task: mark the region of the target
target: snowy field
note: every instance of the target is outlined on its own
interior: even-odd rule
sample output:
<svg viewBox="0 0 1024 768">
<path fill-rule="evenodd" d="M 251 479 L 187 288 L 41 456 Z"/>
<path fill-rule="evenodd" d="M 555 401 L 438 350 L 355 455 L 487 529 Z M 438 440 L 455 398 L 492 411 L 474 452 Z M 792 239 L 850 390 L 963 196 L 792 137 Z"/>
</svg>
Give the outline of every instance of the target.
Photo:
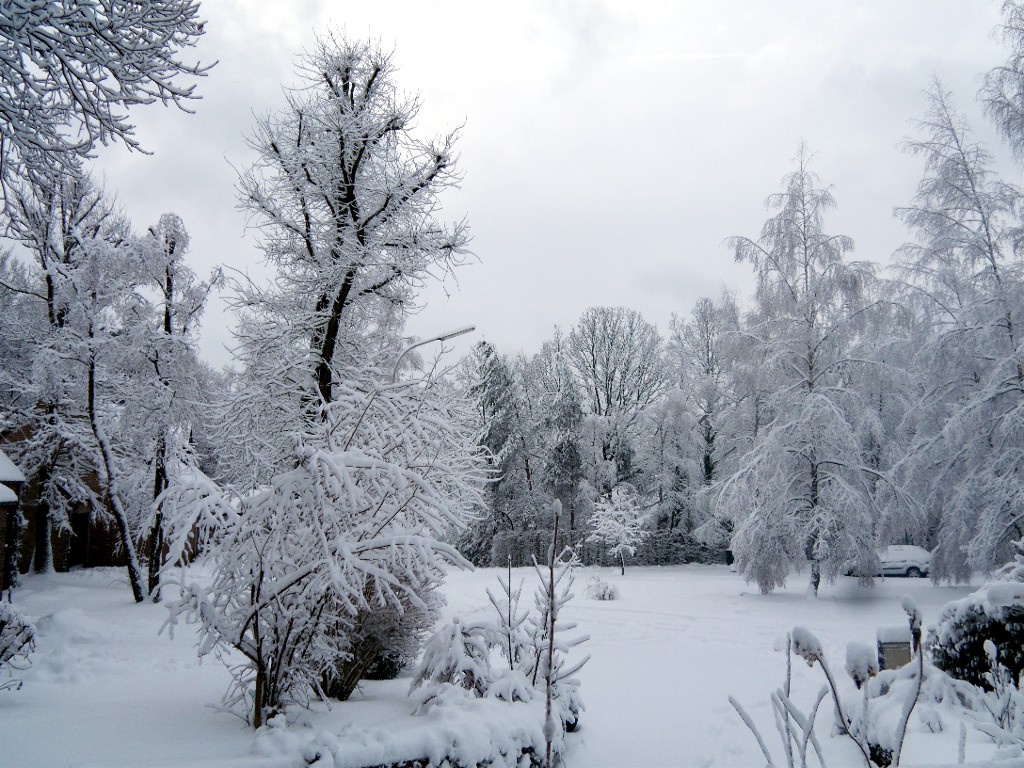
<svg viewBox="0 0 1024 768">
<path fill-rule="evenodd" d="M 626 768 L 630 766 L 764 766 L 756 741 L 726 700 L 732 694 L 762 727 L 767 744 L 780 760 L 779 738 L 771 722 L 769 693 L 783 683 L 785 634 L 795 625 L 804 625 L 819 637 L 844 686 L 853 687 L 842 670 L 848 641 L 874 642 L 876 627 L 904 623 L 901 598 L 911 594 L 924 613 L 926 626 L 944 603 L 969 593 L 967 587 L 935 587 L 929 581 L 887 578 L 869 590 L 846 578 L 823 588 L 817 600 L 805 597 L 805 577 L 794 577 L 788 589 L 764 597 L 724 567 L 629 568 L 624 578 L 614 570 L 581 569 L 567 614 L 591 640 L 580 648 L 593 656 L 580 675 L 585 708 L 578 732 L 570 735 L 566 763 L 570 768 Z M 27 578 L 16 594 L 17 606 L 35 622 L 39 634 L 33 668 L 21 675 L 25 686 L 18 692 L 0 692 L 0 768 L 82 766 L 111 768 L 234 767 L 280 768 L 305 765 L 304 747 L 315 732 L 355 734 L 362 728 L 395 726 L 395 738 L 416 738 L 417 725 L 410 726 L 407 680 L 368 684 L 347 703 L 321 706 L 305 721 L 273 734 L 256 736 L 236 717 L 213 709 L 229 679 L 218 660 L 196 661 L 191 630 L 180 627 L 173 639 L 157 633 L 167 613 L 160 605 L 134 605 L 121 571 L 98 569 Z M 958 724 L 944 712 L 945 730 L 931 734 L 916 716 L 911 723 L 902 764 L 913 766 L 954 764 L 957 756 Z M 445 585 L 449 611 L 469 620 L 492 618 L 485 588 L 497 589 L 497 570 L 452 574 Z M 863 765 L 850 739 L 831 736 L 831 707 L 821 707 L 818 730 L 829 767 Z M 794 662 L 793 698 L 799 707 L 808 709 L 823 681 L 821 670 Z M 621 599 L 603 603 L 583 596 L 587 578 L 596 573 L 619 588 Z M 967 741 L 967 764 L 978 765 L 990 759 L 993 747 L 972 730 Z M 514 581 L 532 574 L 524 570 L 514 573 Z"/>
</svg>

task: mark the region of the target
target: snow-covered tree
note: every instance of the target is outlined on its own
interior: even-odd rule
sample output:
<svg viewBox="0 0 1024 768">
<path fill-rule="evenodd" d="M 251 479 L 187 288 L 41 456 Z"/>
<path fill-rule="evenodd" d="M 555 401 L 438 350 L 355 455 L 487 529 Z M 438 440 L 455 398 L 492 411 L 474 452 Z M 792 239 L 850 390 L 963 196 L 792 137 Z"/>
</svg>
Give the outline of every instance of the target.
<svg viewBox="0 0 1024 768">
<path fill-rule="evenodd" d="M 136 237 L 112 200 L 84 174 L 54 174 L 46 184 L 40 179 L 19 185 L 10 196 L 11 231 L 33 258 L 31 265 L 8 260 L 0 269 L 0 281 L 19 298 L 17 320 L 0 333 L 18 353 L 0 361 L 0 381 L 10 394 L 5 427 L 12 430 L 11 450 L 42 491 L 37 517 L 36 569 L 50 568 L 50 538 L 53 527 L 68 528 L 70 513 L 83 504 L 98 520 L 111 518 L 118 530 L 119 546 L 130 565 L 132 586 L 137 597 L 146 590 L 136 579 L 135 543 L 142 539 L 141 527 L 164 483 L 161 477 L 169 461 L 173 430 L 178 444 L 185 442 L 198 395 L 197 375 L 202 369 L 195 352 L 193 332 L 208 286 L 197 282 L 181 260 L 188 238 L 178 217 L 168 215 L 148 236 Z M 181 249 L 168 249 L 169 239 L 176 239 Z M 161 307 L 152 299 L 154 293 L 164 298 Z"/>
<path fill-rule="evenodd" d="M 673 316 L 670 328 L 668 355 L 679 386 L 690 403 L 694 421 L 694 441 L 699 447 L 699 458 L 701 485 L 707 486 L 718 480 L 718 470 L 723 451 L 719 438 L 722 430 L 723 415 L 731 399 L 727 377 L 729 364 L 728 355 L 728 337 L 738 323 L 738 310 L 731 296 L 726 293 L 718 303 L 706 298 L 698 300 L 688 320 Z"/>
<path fill-rule="evenodd" d="M 195 461 L 189 438 L 202 421 L 200 404 L 205 400 L 204 367 L 199 359 L 196 346 L 198 323 L 211 289 L 219 282 L 220 273 L 217 269 L 208 281 L 200 281 L 184 260 L 189 246 L 189 236 L 182 220 L 174 214 L 165 214 L 136 245 L 142 259 L 143 278 L 147 287 L 156 290 L 158 300 L 152 304 L 148 321 L 133 330 L 137 343 L 131 370 L 134 385 L 126 403 L 126 416 L 135 426 L 133 443 L 145 461 L 146 477 L 135 479 L 139 484 L 148 483 L 152 489 L 149 501 L 155 502 L 168 487 L 170 471 L 183 460 Z M 162 514 L 156 504 L 139 515 L 148 521 L 146 534 L 148 593 L 156 600 L 159 595 L 159 573 L 165 548 Z"/>
<path fill-rule="evenodd" d="M 232 669 L 234 681 L 225 703 L 252 711 L 251 723 L 258 728 L 270 714 L 290 701 L 304 702 L 344 661 L 353 661 L 352 630 L 366 612 L 426 608 L 424 593 L 443 576 L 443 563 L 465 563 L 456 550 L 442 540 L 480 505 L 481 466 L 473 450 L 460 401 L 445 401 L 436 382 L 405 382 L 367 391 L 336 382 L 333 403 L 324 408 L 323 428 L 308 438 L 295 438 L 293 467 L 279 471 L 266 486 L 241 496 L 196 477 L 173 484 L 164 497 L 164 510 L 175 522 L 171 539 L 182 543 L 194 529 L 204 531 L 214 575 L 212 584 L 190 583 L 172 609 L 172 621 L 182 613 L 200 624 L 200 654 L 230 646 L 246 659 Z"/>
<path fill-rule="evenodd" d="M 713 488 L 722 477 L 730 474 L 729 467 L 748 446 L 750 437 L 737 392 L 739 367 L 735 351 L 739 337 L 740 311 L 735 298 L 726 291 L 717 301 L 705 298 L 698 300 L 687 319 L 673 314 L 670 326 L 666 358 L 675 386 L 659 407 L 661 414 L 657 420 L 656 465 L 662 467 L 658 495 L 660 500 L 669 502 L 670 514 L 660 513 L 660 519 L 668 520 L 670 530 L 679 525 L 686 536 L 696 533 L 701 540 L 721 543 L 731 535 L 731 521 L 713 515 Z"/>
<path fill-rule="evenodd" d="M 456 182 L 452 133 L 433 144 L 419 140 L 412 131 L 419 102 L 399 95 L 391 56 L 373 44 L 324 35 L 299 59 L 303 85 L 287 91 L 284 110 L 258 121 L 251 143 L 261 157 L 240 179 L 240 199 L 260 234 L 264 254 L 277 273 L 269 285 L 237 284 L 235 303 L 241 314 L 238 351 L 241 366 L 219 408 L 218 446 L 228 482 L 220 488 L 190 489 L 188 475 L 165 491 L 163 508 L 179 532 L 201 525 L 207 528 L 214 580 L 209 587 L 191 585 L 174 609 L 202 622 L 202 653 L 227 645 L 244 655 L 227 700 L 250 706 L 254 726 L 287 701 L 300 701 L 333 679 L 358 680 L 372 659 L 354 649 L 372 612 L 424 608 L 447 562 L 465 562 L 447 540 L 479 507 L 484 473 L 467 409 L 439 372 L 405 373 L 395 370 L 403 325 L 421 284 L 459 264 L 468 240 L 464 224 L 448 226 L 436 219 L 439 192 Z"/>
<path fill-rule="evenodd" d="M 88 176 L 56 174 L 19 185 L 9 197 L 10 232 L 31 257 L 31 264 L 6 259 L 0 281 L 21 299 L 22 310 L 15 324 L 5 324 L 0 332 L 21 354 L 0 359 L 0 379 L 10 396 L 5 425 L 20 437 L 9 447 L 16 462 L 41 490 L 36 519 L 35 571 L 51 569 L 50 530 L 67 526 L 70 512 L 77 504 L 88 504 L 96 514 L 103 515 L 103 504 L 84 479 L 95 467 L 95 443 L 89 427 L 85 370 L 75 351 L 89 331 L 81 325 L 84 315 L 73 312 L 92 300 L 85 285 L 78 285 L 101 260 L 122 255 L 116 246 L 127 241 L 129 227 L 110 198 Z M 114 275 L 127 271 L 109 266 Z"/>
<path fill-rule="evenodd" d="M 831 193 L 810 169 L 808 152 L 801 146 L 796 170 L 785 178 L 785 190 L 768 198 L 768 205 L 779 212 L 765 223 L 760 239 L 732 238 L 737 260 L 751 262 L 757 277 L 757 308 L 752 318 L 752 331 L 770 382 L 766 403 L 767 420 L 759 428 L 751 448 L 732 475 L 724 480 L 718 502 L 720 510 L 736 521 L 733 547 L 742 574 L 767 592 L 784 583 L 793 565 L 808 559 L 811 563 L 811 589 L 815 594 L 822 577 L 835 578 L 853 561 L 869 573 L 876 557 L 874 530 L 876 515 L 870 478 L 875 477 L 865 460 L 858 427 L 864 404 L 846 385 L 850 337 L 856 326 L 865 282 L 870 278 L 870 268 L 843 259 L 853 242 L 847 237 L 826 234 L 823 217 L 835 204 Z"/>
<path fill-rule="evenodd" d="M 915 443 L 903 468 L 938 530 L 932 572 L 938 578 L 967 578 L 973 568 L 989 570 L 1009 558 L 1009 543 L 1020 535 L 1020 502 L 1024 495 L 1020 474 L 1024 458 L 1020 409 L 1024 396 L 1024 351 L 1021 324 L 1024 313 L 1024 275 L 1015 248 L 1022 192 L 993 175 L 990 155 L 972 138 L 964 118 L 953 108 L 951 96 L 937 81 L 928 93 L 929 111 L 920 125 L 920 137 L 906 145 L 910 151 L 925 158 L 925 175 L 910 206 L 897 211 L 918 237 L 900 253 L 900 266 L 918 317 L 930 327 L 930 341 L 920 347 L 914 363 L 921 381 L 922 416 Z"/>
<path fill-rule="evenodd" d="M 538 432 L 534 417 L 535 408 L 528 403 L 523 388 L 522 368 L 484 341 L 476 345 L 461 367 L 468 395 L 474 403 L 479 435 L 478 442 L 487 452 L 494 477 L 489 486 L 490 513 L 472 524 L 463 541 L 465 555 L 478 564 L 491 564 L 493 542 L 506 542 L 500 548 L 521 565 L 528 562 L 529 555 L 522 556 L 517 540 L 524 531 L 533 527 L 538 505 L 545 501 L 537 458 Z"/>
<path fill-rule="evenodd" d="M 188 102 L 196 98 L 193 85 L 185 85 L 184 78 L 203 75 L 209 67 L 184 62 L 179 56 L 180 49 L 194 46 L 203 33 L 198 0 L 153 0 L 143 3 L 120 0 L 78 0 L 74 2 L 41 1 L 0 3 L 0 153 L 0 189 L 6 196 L 13 184 L 29 175 L 80 174 L 79 162 L 92 154 L 96 145 L 119 140 L 132 149 L 140 148 L 127 112 L 137 104 L 172 103 L 187 111 Z"/>
<path fill-rule="evenodd" d="M 980 96 L 985 109 L 1018 158 L 1024 158 L 1024 7 L 1019 0 L 1003 0 L 1002 5 L 1003 22 L 997 32 L 1009 49 L 1009 55 L 1006 62 L 990 71 L 985 77 Z"/>
<path fill-rule="evenodd" d="M 568 335 L 566 342 L 567 359 L 575 375 L 581 403 L 588 420 L 584 428 L 586 446 L 582 460 L 588 468 L 590 482 L 599 494 L 607 493 L 620 481 L 636 482 L 638 469 L 633 464 L 636 436 L 644 410 L 656 403 L 666 386 L 661 337 L 656 328 L 636 311 L 620 307 L 592 307 L 584 312 Z"/>
<path fill-rule="evenodd" d="M 531 406 L 544 489 L 552 500 L 560 501 L 563 511 L 561 515 L 564 539 L 570 547 L 580 542 L 580 532 L 588 505 L 584 488 L 585 472 L 581 446 L 584 412 L 576 378 L 573 373 L 566 339 L 557 327 L 552 338 L 542 344 L 540 351 L 520 367 L 527 403 Z"/>
<path fill-rule="evenodd" d="M 646 524 L 647 514 L 643 508 L 641 499 L 633 486 L 627 483 L 620 483 L 609 494 L 598 501 L 592 516 L 592 531 L 588 539 L 605 545 L 609 554 L 619 561 L 622 576 L 625 572 L 625 554 L 634 555 L 637 547 L 647 535 Z"/>
<path fill-rule="evenodd" d="M 235 307 L 241 315 L 238 356 L 245 373 L 234 381 L 229 411 L 223 416 L 224 460 L 233 479 L 259 484 L 267 482 L 278 468 L 291 462 L 290 436 L 299 424 L 316 422 L 320 408 L 332 402 L 334 385 L 393 359 L 401 345 L 400 334 L 405 315 L 415 307 L 415 292 L 425 281 L 442 276 L 462 261 L 469 237 L 464 222 L 449 226 L 436 218 L 439 193 L 459 181 L 454 162 L 454 132 L 432 143 L 421 140 L 411 131 L 419 108 L 417 99 L 401 95 L 394 80 L 393 56 L 371 43 L 341 39 L 326 33 L 297 64 L 303 84 L 285 92 L 286 106 L 278 113 L 259 119 L 250 141 L 260 158 L 239 180 L 240 204 L 248 211 L 267 261 L 282 277 L 265 287 L 247 281 L 236 285 Z"/>
</svg>

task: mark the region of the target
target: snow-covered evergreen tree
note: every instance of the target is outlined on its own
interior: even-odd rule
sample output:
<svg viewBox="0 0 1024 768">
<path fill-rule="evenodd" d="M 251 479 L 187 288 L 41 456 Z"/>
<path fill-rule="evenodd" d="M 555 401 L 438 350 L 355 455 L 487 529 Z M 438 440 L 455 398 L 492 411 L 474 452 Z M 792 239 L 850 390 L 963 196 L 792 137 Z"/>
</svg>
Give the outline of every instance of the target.
<svg viewBox="0 0 1024 768">
<path fill-rule="evenodd" d="M 966 579 L 973 569 L 989 570 L 1006 561 L 1024 488 L 1019 477 L 1024 455 L 1020 407 L 1024 399 L 1024 351 L 1020 324 L 1024 309 L 1024 277 L 1014 244 L 1022 195 L 1018 189 L 997 179 L 991 169 L 991 156 L 970 137 L 968 126 L 952 105 L 951 96 L 937 81 L 928 93 L 929 111 L 920 126 L 920 137 L 907 145 L 909 150 L 925 158 L 925 175 L 910 206 L 898 211 L 918 239 L 902 249 L 900 266 L 916 301 L 910 305 L 930 330 L 930 339 L 920 347 L 915 359 L 921 402 L 917 439 L 903 468 L 937 532 L 931 572 L 938 578 Z"/>
<path fill-rule="evenodd" d="M 876 517 L 871 481 L 874 476 L 864 456 L 858 427 L 864 406 L 857 393 L 846 387 L 849 346 L 870 268 L 843 259 L 853 242 L 847 237 L 826 234 L 823 217 L 835 204 L 830 191 L 813 175 L 807 150 L 801 146 L 796 170 L 785 178 L 785 191 L 771 196 L 767 203 L 779 212 L 765 223 L 760 239 L 733 238 L 737 260 L 751 262 L 757 276 L 757 309 L 750 321 L 770 384 L 765 405 L 766 416 L 736 471 L 723 482 L 718 507 L 736 523 L 733 545 L 742 574 L 766 592 L 784 584 L 793 565 L 808 559 L 811 564 L 811 589 L 815 594 L 822 577 L 833 579 L 853 561 L 869 573 L 876 559 L 874 529 Z"/>
</svg>

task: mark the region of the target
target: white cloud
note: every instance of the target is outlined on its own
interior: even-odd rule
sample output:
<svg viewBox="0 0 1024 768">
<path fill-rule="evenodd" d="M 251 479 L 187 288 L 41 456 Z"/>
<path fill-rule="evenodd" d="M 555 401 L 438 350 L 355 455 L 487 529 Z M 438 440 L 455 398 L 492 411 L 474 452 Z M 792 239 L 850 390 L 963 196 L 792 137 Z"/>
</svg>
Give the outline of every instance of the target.
<svg viewBox="0 0 1024 768">
<path fill-rule="evenodd" d="M 672 312 L 687 313 L 698 295 L 717 295 L 722 280 L 746 293 L 750 273 L 735 265 L 721 241 L 733 234 L 756 235 L 766 215 L 761 201 L 779 185 L 802 138 L 818 153 L 818 172 L 834 189 L 840 206 L 831 228 L 855 237 L 858 257 L 884 260 L 904 237 L 890 214 L 911 195 L 921 168 L 895 148 L 923 106 L 918 94 L 938 72 L 970 107 L 977 75 L 1005 56 L 989 33 L 998 19 L 998 4 L 921 0 L 826 3 L 799 0 L 571 1 L 498 4 L 456 0 L 344 3 L 223 0 L 204 4 L 209 30 L 198 54 L 221 62 L 198 88 L 204 97 L 192 116 L 153 106 L 137 111 L 140 138 L 154 157 L 108 151 L 100 158 L 110 183 L 141 228 L 169 209 L 182 215 L 193 236 L 193 260 L 198 264 L 226 263 L 252 269 L 259 256 L 234 205 L 232 163 L 243 167 L 251 158 L 242 140 L 253 116 L 281 104 L 280 83 L 291 81 L 294 56 L 327 24 L 343 25 L 349 35 L 371 35 L 395 47 L 400 87 L 423 95 L 419 129 L 430 135 L 465 122 L 461 144 L 464 186 L 448 197 L 446 211 L 452 219 L 468 214 L 480 263 L 465 268 L 452 298 L 434 289 L 410 329 L 420 335 L 472 322 L 503 349 L 534 351 L 557 323 L 567 327 L 592 304 L 620 304 L 636 308 L 663 326 Z M 213 315 L 206 322 L 207 357 L 223 359 L 223 319 Z"/>
</svg>

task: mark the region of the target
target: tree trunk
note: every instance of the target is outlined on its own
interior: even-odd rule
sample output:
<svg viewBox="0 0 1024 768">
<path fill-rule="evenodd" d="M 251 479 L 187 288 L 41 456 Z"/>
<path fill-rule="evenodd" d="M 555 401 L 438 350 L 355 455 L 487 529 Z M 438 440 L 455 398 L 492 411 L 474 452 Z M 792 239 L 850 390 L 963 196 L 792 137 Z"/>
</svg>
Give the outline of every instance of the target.
<svg viewBox="0 0 1024 768">
<path fill-rule="evenodd" d="M 819 560 L 812 560 L 811 571 L 811 576 L 809 588 L 812 596 L 817 598 L 821 579 L 821 565 Z"/>
<path fill-rule="evenodd" d="M 3 584 L 7 592 L 9 602 L 11 599 L 11 591 L 18 585 L 19 577 L 18 559 L 21 547 L 21 541 L 26 521 L 21 512 L 20 507 L 16 506 L 7 513 L 6 525 L 7 535 L 3 550 L 3 565 L 4 569 Z"/>
<path fill-rule="evenodd" d="M 256 672 L 253 719 L 253 727 L 257 729 L 263 725 L 262 719 L 263 709 L 263 701 L 265 685 L 265 672 L 261 666 L 257 666 Z"/>
<path fill-rule="evenodd" d="M 621 576 L 624 576 L 625 572 L 624 557 L 624 553 L 620 552 L 619 554 L 620 568 L 620 572 Z"/>
<path fill-rule="evenodd" d="M 33 571 L 37 573 L 49 573 L 53 571 L 53 563 L 51 533 L 52 527 L 49 506 L 44 500 L 40 499 L 36 504 L 35 521 L 35 543 L 33 557 Z"/>
<path fill-rule="evenodd" d="M 157 507 L 154 518 L 154 522 L 148 538 L 148 585 L 149 593 L 153 602 L 159 602 L 160 598 L 159 588 L 160 572 L 162 564 L 164 541 L 162 511 Z M 162 432 L 158 439 L 155 460 L 153 497 L 154 503 L 168 486 L 166 467 L 167 440 Z"/>
<path fill-rule="evenodd" d="M 134 599 L 138 603 L 144 602 L 145 597 L 143 589 L 142 574 L 128 524 L 127 515 L 121 502 L 119 487 L 111 448 L 98 420 L 95 407 L 95 352 L 91 351 L 88 363 L 87 394 L 87 402 L 91 428 L 100 450 L 100 455 L 106 480 L 106 490 L 117 526 L 120 543 L 125 553 L 130 584 Z"/>
</svg>

